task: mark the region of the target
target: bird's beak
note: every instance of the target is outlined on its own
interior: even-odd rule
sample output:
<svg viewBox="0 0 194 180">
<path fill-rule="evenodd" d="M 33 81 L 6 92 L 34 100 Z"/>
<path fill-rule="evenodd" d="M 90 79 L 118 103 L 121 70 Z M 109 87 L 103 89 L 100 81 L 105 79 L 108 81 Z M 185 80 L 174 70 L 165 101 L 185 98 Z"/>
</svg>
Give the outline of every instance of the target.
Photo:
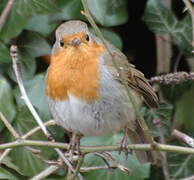
<svg viewBox="0 0 194 180">
<path fill-rule="evenodd" d="M 75 46 L 77 46 L 81 44 L 81 43 L 80 39 L 76 38 L 74 38 L 70 43 L 70 45 Z"/>
</svg>

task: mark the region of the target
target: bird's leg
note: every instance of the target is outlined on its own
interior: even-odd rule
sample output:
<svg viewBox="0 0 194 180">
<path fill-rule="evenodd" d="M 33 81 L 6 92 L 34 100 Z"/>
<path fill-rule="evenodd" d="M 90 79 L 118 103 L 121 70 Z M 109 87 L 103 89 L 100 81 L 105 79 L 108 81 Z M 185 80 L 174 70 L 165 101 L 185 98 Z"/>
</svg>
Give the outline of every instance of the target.
<svg viewBox="0 0 194 180">
<path fill-rule="evenodd" d="M 124 151 L 127 157 L 130 152 L 131 154 L 131 152 L 128 148 L 128 130 L 127 126 L 124 130 L 124 134 L 120 142 L 120 149 L 119 153 L 121 153 L 121 151 Z"/>
<path fill-rule="evenodd" d="M 71 156 L 75 155 L 76 153 L 77 155 L 81 154 L 80 149 L 80 140 L 82 136 L 77 134 L 78 133 L 72 133 L 70 140 L 69 148 L 69 152 Z"/>
</svg>

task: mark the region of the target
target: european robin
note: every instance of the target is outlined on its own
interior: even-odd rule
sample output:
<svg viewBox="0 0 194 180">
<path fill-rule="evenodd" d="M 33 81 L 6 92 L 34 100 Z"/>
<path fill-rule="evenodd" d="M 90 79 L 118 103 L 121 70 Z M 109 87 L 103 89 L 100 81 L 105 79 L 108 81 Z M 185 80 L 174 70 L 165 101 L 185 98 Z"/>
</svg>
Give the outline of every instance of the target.
<svg viewBox="0 0 194 180">
<path fill-rule="evenodd" d="M 126 90 L 112 62 L 112 57 L 108 52 L 100 39 L 90 32 L 89 31 L 86 23 L 76 20 L 66 22 L 58 27 L 56 31 L 56 41 L 53 47 L 50 66 L 47 73 L 46 88 L 50 110 L 57 123 L 67 131 L 73 133 L 74 135 L 93 136 L 98 136 L 117 132 L 122 129 L 128 129 L 128 133 L 129 137 L 133 143 L 145 143 L 144 137 L 141 129 L 136 120 L 135 112 L 134 108 L 128 98 Z M 158 99 L 154 91 L 142 73 L 136 69 L 133 65 L 129 63 L 125 55 L 110 43 L 108 41 L 107 44 L 111 50 L 123 76 L 128 85 L 138 107 L 142 105 L 142 99 L 144 99 L 146 103 L 152 107 L 157 107 L 158 103 Z M 145 151 L 137 154 L 138 158 L 142 162 L 146 161 Z"/>
</svg>

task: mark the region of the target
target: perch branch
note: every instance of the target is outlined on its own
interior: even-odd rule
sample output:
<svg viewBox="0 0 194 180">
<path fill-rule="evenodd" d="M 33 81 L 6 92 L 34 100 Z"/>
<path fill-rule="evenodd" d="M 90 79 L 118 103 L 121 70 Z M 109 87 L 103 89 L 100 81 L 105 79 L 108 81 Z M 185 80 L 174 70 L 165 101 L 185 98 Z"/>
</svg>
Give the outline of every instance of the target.
<svg viewBox="0 0 194 180">
<path fill-rule="evenodd" d="M 173 129 L 172 136 L 174 136 L 175 137 L 182 142 L 186 143 L 188 145 L 193 148 L 194 148 L 194 139 L 186 134 L 179 131 L 175 129 L 174 131 Z"/>
<path fill-rule="evenodd" d="M 1 30 L 2 29 L 9 14 L 11 9 L 13 6 L 15 2 L 15 0 L 8 0 L 8 1 L 5 7 L 2 12 L 1 16 L 0 17 L 0 32 Z"/>
<path fill-rule="evenodd" d="M 194 154 L 194 148 L 185 147 L 173 145 L 167 145 L 158 143 L 158 145 L 157 146 L 153 146 L 150 144 L 131 144 L 126 147 L 130 150 L 147 150 L 147 151 L 151 150 L 156 151 L 171 152 L 187 154 Z M 22 140 L 18 140 L 8 143 L 0 144 L 0 149 L 4 149 L 17 147 L 26 146 L 33 146 L 46 147 L 59 148 L 67 150 L 69 148 L 69 144 L 65 143 L 55 142 L 46 141 L 28 140 L 24 140 L 20 139 Z M 80 148 L 81 152 L 86 153 L 102 152 L 107 151 L 119 151 L 120 149 L 120 145 L 118 144 L 119 145 L 101 146 L 80 146 Z"/>
<path fill-rule="evenodd" d="M 186 73 L 188 72 L 174 72 L 176 73 L 171 73 L 164 75 L 152 77 L 149 81 L 151 83 L 167 84 L 176 84 L 184 82 L 190 80 L 194 80 L 194 72 Z"/>
</svg>

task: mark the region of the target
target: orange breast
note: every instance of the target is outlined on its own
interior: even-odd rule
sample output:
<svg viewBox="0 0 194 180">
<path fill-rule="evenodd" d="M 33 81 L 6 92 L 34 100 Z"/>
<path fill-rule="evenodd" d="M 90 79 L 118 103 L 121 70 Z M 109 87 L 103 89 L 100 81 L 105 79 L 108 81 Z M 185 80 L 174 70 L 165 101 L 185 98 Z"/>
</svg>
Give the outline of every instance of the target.
<svg viewBox="0 0 194 180">
<path fill-rule="evenodd" d="M 92 101 L 98 99 L 99 97 L 100 74 L 99 69 L 99 61 L 100 61 L 99 57 L 104 50 L 104 46 L 96 43 L 92 41 L 89 45 L 84 44 L 77 47 L 70 47 L 58 50 L 58 52 L 52 56 L 51 60 L 51 64 L 48 72 L 47 81 L 47 95 L 56 100 L 66 100 L 68 97 L 68 93 L 82 100 L 87 101 Z"/>
</svg>

